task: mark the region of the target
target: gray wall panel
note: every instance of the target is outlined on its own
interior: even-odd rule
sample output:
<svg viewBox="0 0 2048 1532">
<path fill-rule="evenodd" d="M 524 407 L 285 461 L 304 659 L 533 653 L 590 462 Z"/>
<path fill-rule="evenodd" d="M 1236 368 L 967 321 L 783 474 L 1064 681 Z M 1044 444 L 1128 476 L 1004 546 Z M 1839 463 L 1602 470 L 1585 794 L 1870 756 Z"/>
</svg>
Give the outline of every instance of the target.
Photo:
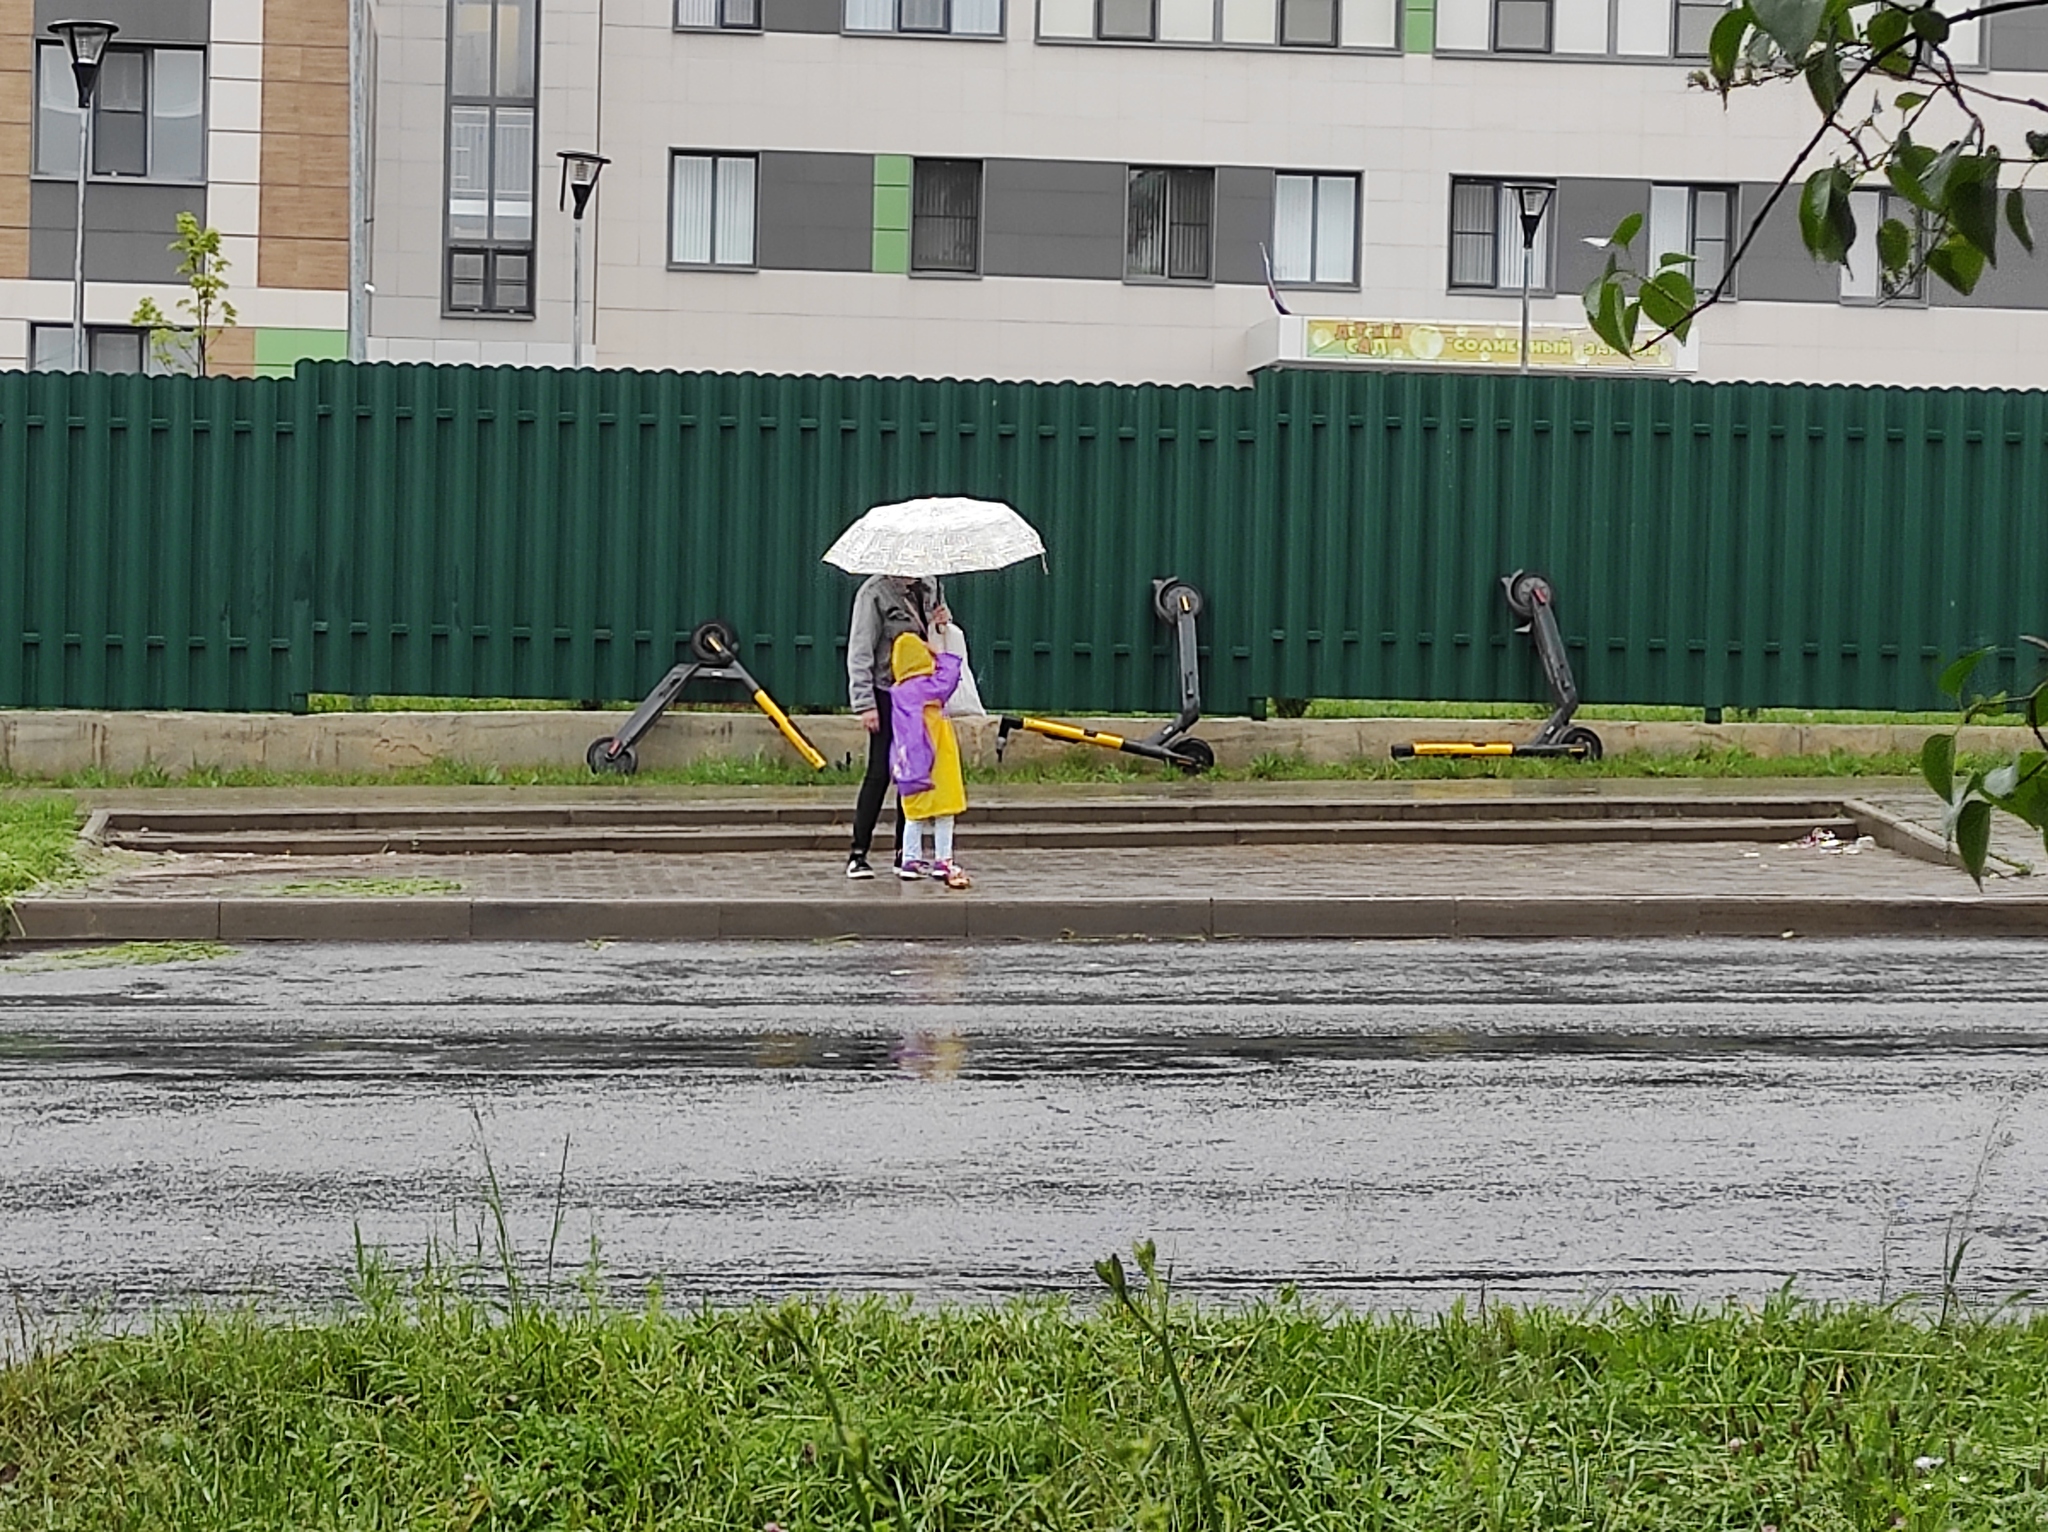
<svg viewBox="0 0 2048 1532">
<path fill-rule="evenodd" d="M 141 282 L 177 281 L 177 259 L 168 249 L 179 211 L 189 211 L 205 223 L 206 199 L 204 187 L 97 183 L 88 187 L 84 270 L 89 280 Z M 37 181 L 31 187 L 30 277 L 68 281 L 72 276 L 75 192 L 73 183 Z M 234 274 L 247 283 L 253 274 Z"/>
<path fill-rule="evenodd" d="M 1736 289 L 1741 297 L 1756 300 L 1837 303 L 1840 295 L 1840 268 L 1815 261 L 1801 240 L 1797 213 L 1799 189 L 1795 184 L 1784 192 L 1744 257 L 1736 276 Z M 1745 183 L 1740 189 L 1740 217 L 1738 237 L 1774 189 L 1768 184 Z"/>
<path fill-rule="evenodd" d="M 1109 162 L 990 159 L 984 165 L 983 270 L 988 275 L 1120 280 L 1124 274 L 1126 166 Z"/>
<path fill-rule="evenodd" d="M 2038 8 L 2005 13 L 1986 18 L 1982 24 L 1988 28 L 1989 63 L 1993 69 L 2024 71 L 2048 71 L 2048 10 Z"/>
<path fill-rule="evenodd" d="M 843 8 L 842 0 L 764 0 L 761 19 L 764 31 L 837 34 L 841 29 Z"/>
<path fill-rule="evenodd" d="M 35 0 L 35 29 L 39 37 L 47 36 L 47 28 L 52 22 L 81 17 L 115 23 L 120 29 L 116 43 L 203 43 L 209 40 L 210 0 L 93 0 L 87 5 L 75 0 Z"/>
<path fill-rule="evenodd" d="M 1929 302 L 1938 307 L 1988 307 L 2012 309 L 2048 309 L 2048 191 L 2028 190 L 2024 193 L 2030 231 L 2034 236 L 2037 254 L 2029 256 L 2004 222 L 2002 203 L 1999 233 L 2000 266 L 1987 267 L 1974 292 L 1966 297 L 1931 276 L 1926 279 Z"/>
<path fill-rule="evenodd" d="M 1647 214 L 1650 182 L 1619 179 L 1560 178 L 1552 216 L 1557 291 L 1579 293 L 1603 271 L 1608 251 L 1585 244 L 1587 237 L 1606 238 L 1629 213 Z M 1640 242 L 1634 248 L 1639 260 L 1645 246 Z"/>
<path fill-rule="evenodd" d="M 1260 249 L 1272 240 L 1274 171 L 1267 169 L 1224 167 L 1217 169 L 1215 217 L 1215 274 L 1217 283 L 1264 285 L 1264 272 Z"/>
<path fill-rule="evenodd" d="M 873 161 L 870 155 L 769 151 L 759 156 L 758 219 L 758 264 L 765 269 L 870 271 L 873 263 Z"/>
</svg>

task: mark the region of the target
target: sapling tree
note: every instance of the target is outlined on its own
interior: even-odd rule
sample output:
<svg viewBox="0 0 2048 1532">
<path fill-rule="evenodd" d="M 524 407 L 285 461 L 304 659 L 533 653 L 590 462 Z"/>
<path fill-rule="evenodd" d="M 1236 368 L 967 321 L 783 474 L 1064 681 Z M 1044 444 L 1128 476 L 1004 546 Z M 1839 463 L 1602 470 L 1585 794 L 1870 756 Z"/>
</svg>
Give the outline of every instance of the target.
<svg viewBox="0 0 2048 1532">
<path fill-rule="evenodd" d="M 142 298 L 129 322 L 147 330 L 152 356 L 163 370 L 208 376 L 210 349 L 222 330 L 237 324 L 237 311 L 227 295 L 229 286 L 225 274 L 230 264 L 220 253 L 221 235 L 217 229 L 202 225 L 192 213 L 180 210 L 176 219 L 176 234 L 168 248 L 179 257 L 178 274 L 189 290 L 175 305 L 183 321 L 167 316 L 150 296 Z"/>
<path fill-rule="evenodd" d="M 1995 810 L 2010 813 L 2048 838 L 2048 697 L 2048 679 L 2018 700 L 2004 694 L 1976 695 L 1964 702 L 1964 691 L 1978 665 L 1994 651 L 1985 648 L 1957 660 L 1942 675 L 1939 685 L 1964 708 L 1957 731 L 1930 736 L 1922 748 L 1922 773 L 1928 785 L 1947 805 L 1943 829 L 1980 888 L 1990 859 L 1990 840 Z M 1959 728 L 1987 718 L 2003 722 L 2016 703 L 2038 747 L 2017 751 L 2011 760 L 1990 768 L 1966 769 L 1958 765 Z M 2048 641 L 2027 635 L 2024 642 L 2048 653 Z"/>
<path fill-rule="evenodd" d="M 1696 316 L 1731 293 L 1734 275 L 1767 219 L 1786 197 L 1796 198 L 1800 238 L 1816 260 L 1844 266 L 1860 237 L 1856 191 L 1875 187 L 1888 193 L 1873 241 L 1881 295 L 1913 291 L 1927 275 L 1966 295 L 1998 261 L 2003 237 L 2030 254 L 2034 243 L 2022 189 L 2048 157 L 2048 101 L 2000 93 L 1955 58 L 1959 29 L 2000 14 L 2038 8 L 2048 0 L 1948 0 L 1948 7 L 1881 0 L 1745 0 L 1724 12 L 1711 33 L 1706 68 L 1691 75 L 1690 84 L 1729 100 L 1742 91 L 1803 88 L 1815 110 L 1814 126 L 1774 187 L 1749 216 L 1719 278 L 1705 292 L 1696 288 L 1690 254 L 1635 251 L 1644 218 L 1633 213 L 1613 230 L 1605 269 L 1583 292 L 1589 323 L 1608 344 L 1629 353 L 1667 334 L 1684 341 Z"/>
</svg>

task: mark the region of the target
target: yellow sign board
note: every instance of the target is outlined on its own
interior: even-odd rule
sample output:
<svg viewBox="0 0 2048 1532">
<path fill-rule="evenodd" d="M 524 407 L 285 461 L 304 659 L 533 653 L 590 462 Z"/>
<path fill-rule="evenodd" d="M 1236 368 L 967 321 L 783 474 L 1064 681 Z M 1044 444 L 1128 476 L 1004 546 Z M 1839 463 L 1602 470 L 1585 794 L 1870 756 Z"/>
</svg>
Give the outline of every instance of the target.
<svg viewBox="0 0 2048 1532">
<path fill-rule="evenodd" d="M 1519 324 L 1474 324 L 1307 318 L 1303 323 L 1303 361 L 1445 367 L 1517 368 L 1521 364 Z M 1678 372 L 1691 370 L 1685 349 L 1667 337 L 1631 356 L 1614 350 L 1588 328 L 1536 323 L 1530 333 L 1531 370 Z"/>
</svg>

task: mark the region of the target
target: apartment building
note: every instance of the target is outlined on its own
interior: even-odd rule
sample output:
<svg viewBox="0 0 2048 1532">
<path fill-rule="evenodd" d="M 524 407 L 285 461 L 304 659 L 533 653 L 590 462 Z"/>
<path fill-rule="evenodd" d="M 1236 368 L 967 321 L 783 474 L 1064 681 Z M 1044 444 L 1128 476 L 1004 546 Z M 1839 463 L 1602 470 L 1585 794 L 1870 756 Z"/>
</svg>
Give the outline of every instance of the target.
<svg viewBox="0 0 2048 1532">
<path fill-rule="evenodd" d="M 158 370 L 160 364 L 131 318 L 145 296 L 172 317 L 184 289 L 170 245 L 181 211 L 220 231 L 230 293 L 240 319 L 212 351 L 213 369 L 229 373 L 288 373 L 300 357 L 346 354 L 348 268 L 348 0 L 0 0 L 0 368 L 70 366 L 80 122 L 67 50 L 48 30 L 52 22 L 81 16 L 118 26 L 102 65 L 95 102 L 83 241 L 89 364 L 104 371 Z"/>
<path fill-rule="evenodd" d="M 1646 214 L 1648 253 L 1684 249 L 1713 278 L 1812 125 L 1811 105 L 1795 90 L 1749 91 L 1728 106 L 1687 84 L 1718 11 L 1716 0 L 359 0 L 365 6 L 365 318 L 370 358 L 563 365 L 572 358 L 572 219 L 559 194 L 562 150 L 608 158 L 584 228 L 584 357 L 595 366 L 1234 384 L 1271 366 L 1513 368 L 1526 274 L 1539 368 L 1622 365 L 1586 334 L 1577 294 L 1606 254 L 1592 244 L 1631 210 Z M 89 305 L 105 366 L 136 354 L 122 323 L 141 292 L 164 293 L 163 241 L 179 207 L 199 208 L 228 237 L 247 368 L 284 370 L 299 356 L 340 354 L 347 320 L 347 0 L 98 0 L 137 60 L 99 109 L 140 119 L 102 127 L 88 206 Z M 1738 270 L 1734 301 L 1706 316 L 1693 339 L 1627 365 L 1697 378 L 2032 385 L 2048 342 L 2048 265 L 2013 250 L 1975 295 L 1878 292 L 1871 249 L 1842 272 L 1807 259 L 1786 197 Z M 0 85 L 0 131 L 15 136 L 0 204 L 0 363 L 62 360 L 76 126 L 42 28 L 73 0 L 0 0 L 0 33 L 19 40 Z M 1988 86 L 2032 97 L 2048 69 L 2048 15 L 2018 12 L 1958 31 L 1957 55 Z M 1518 186 L 1550 191 L 1532 242 L 1524 243 Z"/>
</svg>

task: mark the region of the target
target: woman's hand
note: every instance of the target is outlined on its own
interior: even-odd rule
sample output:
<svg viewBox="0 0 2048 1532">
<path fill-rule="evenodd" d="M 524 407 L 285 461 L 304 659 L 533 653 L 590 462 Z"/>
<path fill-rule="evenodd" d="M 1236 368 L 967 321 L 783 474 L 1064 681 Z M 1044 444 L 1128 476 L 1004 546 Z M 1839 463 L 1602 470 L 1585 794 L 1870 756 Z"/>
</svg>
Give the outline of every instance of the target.
<svg viewBox="0 0 2048 1532">
<path fill-rule="evenodd" d="M 941 602 L 935 609 L 933 615 L 933 624 L 935 628 L 942 628 L 950 626 L 952 622 L 952 615 L 948 604 Z"/>
</svg>

